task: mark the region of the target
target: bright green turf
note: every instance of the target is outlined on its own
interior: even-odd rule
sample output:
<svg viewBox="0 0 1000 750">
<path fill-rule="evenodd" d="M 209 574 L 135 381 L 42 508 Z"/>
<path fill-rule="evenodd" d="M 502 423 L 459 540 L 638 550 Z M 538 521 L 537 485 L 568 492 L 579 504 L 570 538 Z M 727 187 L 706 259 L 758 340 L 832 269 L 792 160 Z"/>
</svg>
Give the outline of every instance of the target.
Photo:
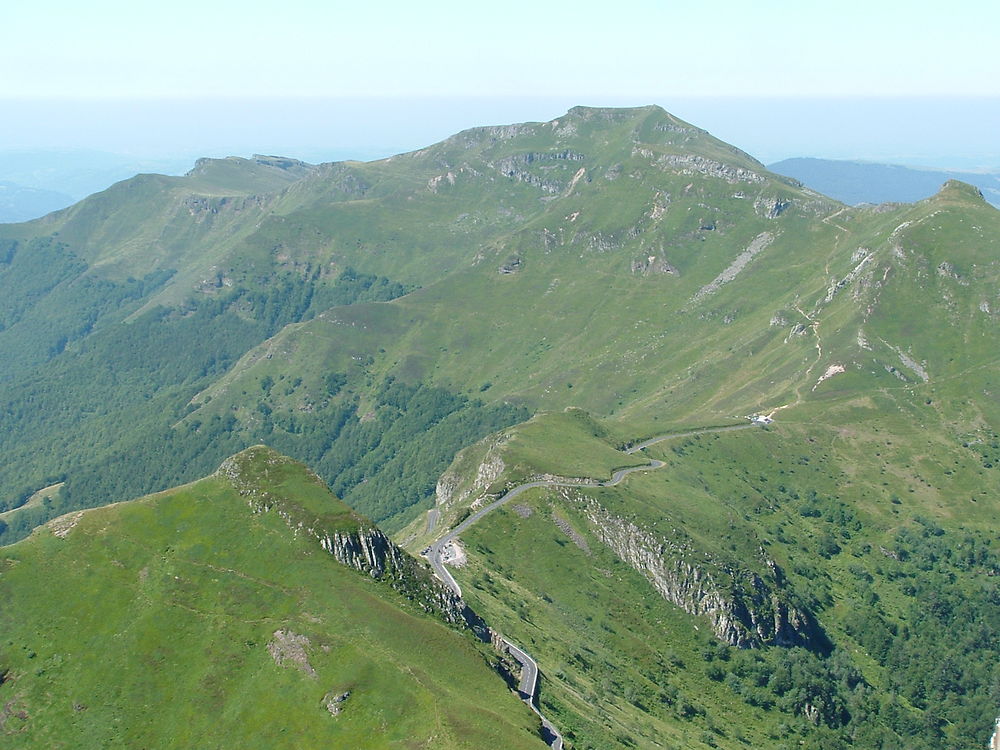
<svg viewBox="0 0 1000 750">
<path fill-rule="evenodd" d="M 490 650 L 416 610 L 389 588 L 335 562 L 314 540 L 296 535 L 276 513 L 254 514 L 226 479 L 212 477 L 159 495 L 84 513 L 64 539 L 45 529 L 4 551 L 0 561 L 0 632 L 4 747 L 405 748 L 440 747 L 543 747 L 535 734 L 536 721 L 489 666 Z M 326 509 L 348 520 L 351 514 L 293 463 L 270 466 L 269 493 L 296 499 L 312 511 Z M 309 637 L 306 654 L 315 676 L 290 665 L 278 666 L 267 650 L 278 629 Z M 333 717 L 322 704 L 323 696 L 351 691 L 340 715 Z"/>
</svg>

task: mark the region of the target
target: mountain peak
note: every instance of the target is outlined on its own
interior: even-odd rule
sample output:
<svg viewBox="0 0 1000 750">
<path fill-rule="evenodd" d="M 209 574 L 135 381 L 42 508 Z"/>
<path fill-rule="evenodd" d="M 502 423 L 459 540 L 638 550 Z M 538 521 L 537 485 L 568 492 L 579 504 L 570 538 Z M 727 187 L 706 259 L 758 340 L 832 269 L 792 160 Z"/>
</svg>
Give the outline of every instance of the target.
<svg viewBox="0 0 1000 750">
<path fill-rule="evenodd" d="M 290 157 L 271 155 L 253 154 L 252 160 L 259 165 L 272 167 L 288 171 L 297 171 L 304 173 L 314 170 L 315 166 L 301 160 Z"/>
<path fill-rule="evenodd" d="M 609 107 L 578 105 L 569 109 L 564 117 L 574 117 L 583 119 L 599 117 L 611 117 L 622 120 L 651 114 L 670 115 L 659 105 L 652 104 L 633 107 Z"/>
<path fill-rule="evenodd" d="M 194 166 L 185 176 L 200 187 L 238 194 L 249 192 L 269 192 L 278 190 L 317 170 L 316 166 L 293 158 L 255 154 L 251 159 L 235 156 L 221 158 L 202 157 L 196 161 Z"/>
<path fill-rule="evenodd" d="M 300 518 L 319 519 L 326 525 L 332 525 L 338 528 L 368 526 L 372 524 L 334 496 L 320 477 L 303 464 L 280 453 L 265 445 L 255 445 L 240 452 L 223 461 L 216 473 L 229 480 L 235 489 L 243 496 L 253 496 L 269 507 L 281 506 L 287 513 Z"/>
<path fill-rule="evenodd" d="M 685 160 L 704 161 L 698 169 L 706 166 L 735 169 L 753 173 L 752 181 L 761 182 L 768 178 L 765 167 L 750 155 L 671 114 L 658 105 L 619 108 L 582 106 L 571 107 L 565 114 L 545 122 L 530 122 L 478 127 L 462 131 L 438 144 L 404 155 L 409 158 L 429 157 L 435 165 L 455 166 L 479 158 L 488 166 L 503 163 L 508 159 L 567 159 L 579 163 L 570 172 L 570 177 L 581 167 L 589 169 L 597 163 L 607 167 L 638 157 L 655 162 L 657 169 L 669 171 L 690 170 L 690 164 L 676 165 Z M 536 174 L 532 179 L 539 184 L 554 182 L 549 177 Z"/>
<path fill-rule="evenodd" d="M 956 179 L 949 179 L 944 183 L 936 194 L 930 200 L 939 200 L 970 202 L 986 204 L 986 201 L 980 189 L 973 185 Z"/>
</svg>

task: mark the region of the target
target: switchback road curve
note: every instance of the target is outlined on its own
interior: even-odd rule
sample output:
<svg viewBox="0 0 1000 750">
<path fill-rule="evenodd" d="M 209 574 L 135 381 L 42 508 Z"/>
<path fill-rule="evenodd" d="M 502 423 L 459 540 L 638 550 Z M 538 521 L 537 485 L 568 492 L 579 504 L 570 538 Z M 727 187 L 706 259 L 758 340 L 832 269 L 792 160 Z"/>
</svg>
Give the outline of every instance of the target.
<svg viewBox="0 0 1000 750">
<path fill-rule="evenodd" d="M 432 543 L 426 555 L 437 576 L 461 598 L 462 594 L 460 586 L 442 562 L 442 550 L 462 533 L 485 516 L 528 490 L 541 487 L 610 487 L 619 484 L 625 477 L 634 472 L 655 470 L 663 467 L 665 463 L 651 458 L 649 464 L 620 469 L 614 472 L 609 480 L 601 482 L 583 480 L 559 479 L 540 480 L 521 484 L 511 489 L 498 499 L 476 511 L 455 527 Z M 510 655 L 522 665 L 522 676 L 519 689 L 522 698 L 540 718 L 547 733 L 546 741 L 555 750 L 562 750 L 563 744 L 562 738 L 554 726 L 542 714 L 536 702 L 539 674 L 537 663 L 529 654 L 506 638 L 500 636 Z M 751 423 L 701 428 L 659 435 L 640 442 L 625 449 L 624 453 L 631 455 L 662 441 L 705 434 L 737 431 L 752 428 Z M 436 508 L 430 511 L 436 523 Z"/>
</svg>

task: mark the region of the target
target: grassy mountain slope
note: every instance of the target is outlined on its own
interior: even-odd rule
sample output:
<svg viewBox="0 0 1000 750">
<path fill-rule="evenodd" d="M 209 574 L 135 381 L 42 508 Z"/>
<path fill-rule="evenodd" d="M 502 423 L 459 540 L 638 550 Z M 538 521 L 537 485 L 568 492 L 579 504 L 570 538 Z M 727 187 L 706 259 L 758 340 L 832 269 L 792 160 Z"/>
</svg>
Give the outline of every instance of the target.
<svg viewBox="0 0 1000 750">
<path fill-rule="evenodd" d="M 290 361 L 288 372 L 315 373 L 315 362 L 351 352 L 353 357 L 372 356 L 366 374 L 427 381 L 490 398 L 518 399 L 537 408 L 584 407 L 628 424 L 627 434 L 651 434 L 668 423 L 704 424 L 801 402 L 809 395 L 922 382 L 923 360 L 944 376 L 989 364 L 993 352 L 996 261 L 989 228 L 997 225 L 996 212 L 970 192 L 952 186 L 930 201 L 889 212 L 840 208 L 817 221 L 757 224 L 718 258 L 701 257 L 689 280 L 683 272 L 647 275 L 626 265 L 628 254 L 568 256 L 570 248 L 555 248 L 509 275 L 484 262 L 386 306 L 337 310 L 282 333 L 269 344 Z M 219 410 L 239 399 L 239 395 L 273 366 L 258 356 L 209 393 Z M 918 298 L 932 325 L 898 327 Z M 294 401 L 316 401 L 316 390 L 305 380 Z M 930 248 L 922 237 L 940 232 L 942 240 Z M 976 270 L 962 277 L 956 262 Z M 733 273 L 733 262 L 753 256 Z M 364 381 L 349 384 L 364 393 Z M 926 290 L 933 273 L 933 294 Z M 279 400 L 272 408 L 289 408 Z"/>
<path fill-rule="evenodd" d="M 481 426 L 467 433 L 474 442 L 495 422 L 475 402 L 510 411 L 580 407 L 617 421 L 616 431 L 627 438 L 651 434 L 670 424 L 708 424 L 791 404 L 835 386 L 888 387 L 921 375 L 906 368 L 911 355 L 927 359 L 951 337 L 957 310 L 941 318 L 938 343 L 888 327 L 888 320 L 909 307 L 935 253 L 955 254 L 933 264 L 942 297 L 934 305 L 968 304 L 981 340 L 945 356 L 952 373 L 980 365 L 993 335 L 992 251 L 988 239 L 996 214 L 975 195 L 956 187 L 913 207 L 849 209 L 773 175 L 743 153 L 654 107 L 629 110 L 576 109 L 549 123 L 473 129 L 424 150 L 369 164 L 333 164 L 306 171 L 258 206 L 248 222 L 229 216 L 234 232 L 215 224 L 187 246 L 217 268 L 216 282 L 200 283 L 188 306 L 214 305 L 237 324 L 259 315 L 226 290 L 269 295 L 276 282 L 315 291 L 305 314 L 298 308 L 248 337 L 277 334 L 253 347 L 242 337 L 188 389 L 169 391 L 170 430 L 199 433 L 213 421 L 225 426 L 229 450 L 264 439 L 309 462 L 333 482 L 336 440 L 345 415 L 364 421 L 386 412 L 379 396 L 389 379 L 439 388 L 469 401 Z M 316 301 L 333 280 L 329 269 L 350 263 L 420 288 L 392 302 L 327 309 Z M 424 477 L 394 505 L 377 508 L 375 498 L 356 499 L 366 511 L 396 529 L 411 520 L 433 481 Z M 176 275 L 136 295 L 135 306 L 190 293 L 190 281 Z M 37 488 L 65 471 L 54 462 L 36 460 Z M 201 172 L 251 173 L 251 164 L 204 164 Z M 947 220 L 935 249 L 925 248 L 917 235 Z M 126 242 L 114 251 L 148 264 L 151 256 Z M 337 491 L 365 493 L 361 474 Z M 194 174 L 177 182 L 191 190 L 210 176 Z M 132 433 L 119 442 L 122 454 L 143 438 Z M 165 402 L 153 398 L 148 412 L 159 419 Z M 109 342 L 129 325 L 108 323 Z M 909 294 L 905 307 L 878 301 Z M 48 420 L 45 434 L 60 434 L 58 420 Z M 176 472 L 162 474 L 170 482 L 191 478 Z M 328 386 L 331 370 L 342 383 L 332 392 Z M 130 403 L 130 421 L 146 409 Z M 127 411 L 108 415 L 109 428 Z M 963 261 L 977 268 L 963 277 Z"/>
<path fill-rule="evenodd" d="M 234 747 L 483 747 L 541 747 L 532 714 L 513 696 L 487 662 L 495 657 L 469 637 L 444 625 L 378 581 L 333 560 L 312 537 L 296 534 L 278 512 L 289 504 L 325 516 L 327 528 L 362 529 L 365 522 L 336 500 L 311 472 L 271 452 L 256 450 L 240 458 L 237 475 L 218 475 L 148 498 L 59 518 L 24 541 L 5 549 L 0 561 L 3 642 L 0 652 L 1 729 L 6 747 Z M 264 497 L 272 510 L 253 513 L 247 501 Z"/>
<path fill-rule="evenodd" d="M 40 267 L 64 269 L 12 312 L 0 343 L 11 355 L 5 411 L 13 416 L 7 449 L 24 457 L 9 466 L 25 487 L 5 483 L 8 507 L 68 473 L 115 473 L 113 455 L 144 456 L 150 436 L 177 435 L 175 424 L 204 436 L 196 425 L 218 418 L 231 438 L 222 452 L 270 438 L 272 424 L 289 435 L 281 447 L 320 466 L 328 435 L 297 449 L 297 421 L 330 422 L 333 415 L 314 413 L 323 403 L 342 409 L 345 395 L 357 399 L 357 418 L 368 413 L 388 375 L 502 403 L 512 401 L 530 409 L 577 403 L 608 414 L 630 394 L 584 385 L 584 394 L 573 399 L 547 396 L 554 387 L 570 390 L 562 371 L 570 357 L 603 358 L 634 312 L 618 308 L 639 284 L 644 304 L 654 304 L 663 290 L 653 277 L 684 259 L 664 260 L 647 279 L 641 268 L 650 243 L 673 239 L 691 251 L 708 242 L 720 262 L 754 239 L 773 213 L 808 215 L 825 201 L 769 176 L 747 156 L 655 108 L 619 111 L 578 109 L 556 122 L 470 130 L 429 149 L 371 164 L 327 165 L 312 171 L 242 160 L 204 163 L 185 178 L 142 177 L 118 185 L 46 221 L 6 228 L 8 268 L 0 268 L 11 289 L 21 289 Z M 552 299 L 551 316 L 577 316 L 581 293 L 611 305 L 606 314 L 587 313 L 599 327 L 602 349 L 565 342 L 553 352 L 549 337 L 504 330 L 512 302 L 523 315 L 564 269 L 571 272 Z M 329 294 L 350 262 L 362 271 L 385 273 L 403 288 L 426 287 L 395 306 L 369 306 L 317 315 L 338 300 Z M 223 457 L 214 455 L 140 473 L 159 485 L 91 487 L 67 506 L 105 502 L 192 478 Z M 220 351 L 218 357 L 196 357 L 168 379 L 142 342 L 158 340 L 193 349 L 203 346 Z M 351 351 L 344 397 L 330 399 L 324 367 Z M 545 253 L 545 237 L 563 225 L 580 228 L 570 244 L 586 246 L 583 259 L 568 246 Z M 188 401 L 200 390 L 215 397 L 212 407 L 182 423 Z M 730 221 L 702 208 L 741 191 Z M 243 400 L 268 379 L 281 381 L 283 387 L 255 403 Z M 283 371 L 267 352 L 301 351 L 312 364 L 291 360 Z M 359 348 L 340 336 L 376 326 L 391 340 L 367 335 Z M 79 418 L 87 418 L 93 456 L 73 454 L 81 439 Z M 246 355 L 219 384 L 214 382 L 242 354 L 286 324 L 298 323 Z M 140 385 L 102 370 L 150 372 Z M 464 344 L 462 339 L 500 343 L 492 352 Z M 464 332 L 453 327 L 459 303 L 467 310 Z M 276 193 L 274 173 L 297 178 Z M 379 519 L 406 510 L 412 497 L 379 515 Z M 617 208 L 642 198 L 631 216 Z M 70 420 L 52 408 L 57 401 L 69 407 Z M 646 346 L 649 331 L 641 330 L 635 346 Z M 799 195 L 800 203 L 784 204 L 786 194 Z M 34 424 L 37 440 L 20 430 Z M 475 428 L 470 443 L 490 430 Z M 509 321 L 526 330 L 536 322 Z M 262 420 L 257 406 L 276 415 Z"/>
<path fill-rule="evenodd" d="M 263 441 L 314 466 L 339 495 L 418 551 L 503 489 L 541 475 L 605 478 L 647 458 L 619 450 L 646 437 L 770 414 L 772 428 L 673 439 L 644 451 L 666 465 L 611 488 L 537 489 L 484 519 L 462 536 L 469 563 L 455 574 L 478 612 L 532 652 L 543 669 L 542 705 L 574 746 L 964 748 L 982 740 L 1000 700 L 997 693 L 996 542 L 989 523 L 997 511 L 1000 419 L 995 393 L 1000 216 L 973 187 L 955 182 L 916 205 L 847 207 L 767 171 L 745 154 L 654 107 L 623 110 L 577 108 L 552 122 L 472 129 L 429 148 L 377 162 L 297 167 L 277 181 L 270 165 L 212 162 L 177 182 L 138 181 L 134 201 L 106 196 L 50 220 L 0 230 L 0 281 L 13 289 L 0 346 L 30 348 L 32 324 L 66 338 L 61 347 L 37 347 L 6 375 L 3 485 L 10 503 L 64 481 L 56 498 L 22 511 L 21 520 L 131 496 L 197 476 L 230 452 Z M 54 315 L 60 293 L 96 311 L 92 327 L 78 331 Z M 168 206 L 147 221 L 100 223 L 106 206 Z M 371 281 L 361 293 L 334 293 L 357 276 Z M 73 285 L 99 279 L 101 295 L 78 294 Z M 205 197 L 204 210 L 177 209 L 194 194 Z"/>
<path fill-rule="evenodd" d="M 472 607 L 532 652 L 543 671 L 542 707 L 577 747 L 882 747 L 964 748 L 988 735 L 999 697 L 994 680 L 997 651 L 996 576 L 1000 563 L 993 532 L 1000 476 L 974 443 L 964 446 L 943 430 L 929 405 L 904 407 L 888 398 L 866 403 L 854 398 L 819 410 L 801 409 L 769 428 L 678 438 L 645 450 L 666 465 L 658 470 L 633 475 L 616 488 L 535 489 L 483 519 L 461 537 L 467 562 L 453 571 Z M 477 486 L 439 486 L 443 529 L 470 503 L 524 480 L 520 468 L 502 460 L 509 438 L 489 446 L 479 465 L 455 465 L 464 477 L 488 478 Z M 757 630 L 753 649 L 732 648 Z M 413 548 L 427 543 L 415 523 Z M 547 442 L 554 452 L 580 444 Z"/>
<path fill-rule="evenodd" d="M 813 286 L 798 285 L 794 296 L 766 298 L 779 337 L 755 342 L 765 363 L 797 358 L 780 398 L 755 402 L 778 421 L 770 428 L 669 441 L 644 452 L 667 463 L 663 470 L 635 475 L 615 489 L 534 490 L 462 535 L 468 562 L 454 573 L 474 606 L 533 652 L 546 674 L 545 709 L 580 747 L 633 746 L 722 747 L 968 747 L 988 736 L 999 700 L 994 676 L 1000 627 L 995 607 L 998 552 L 992 528 L 998 494 L 997 413 L 993 390 L 996 368 L 997 214 L 971 186 L 951 183 L 929 200 L 892 213 L 848 208 L 827 220 L 839 230 Z M 594 441 L 609 448 L 655 432 L 655 419 L 616 420 L 602 434 L 583 435 L 565 426 L 534 441 L 520 426 L 462 453 L 437 490 L 444 528 L 468 505 L 531 477 L 507 447 L 526 439 L 539 467 L 595 453 Z M 814 618 L 827 647 L 777 647 L 772 641 L 749 653 L 717 645 L 731 637 L 718 613 L 739 613 L 741 602 L 763 622 L 771 616 L 770 595 L 781 592 Z M 783 375 L 779 367 L 757 365 L 744 377 L 727 368 L 728 386 L 745 395 L 756 379 Z M 754 294 L 735 280 L 717 295 L 746 306 Z M 594 459 L 587 476 L 603 478 L 614 461 Z M 429 538 L 418 519 L 407 531 L 417 548 Z"/>
<path fill-rule="evenodd" d="M 991 524 L 999 491 L 996 400 L 992 398 L 997 333 L 994 306 L 999 254 L 995 243 L 997 215 L 970 186 L 950 182 L 937 196 L 895 213 L 849 208 L 827 219 L 843 236 L 823 259 L 824 286 L 797 286 L 794 299 L 767 298 L 782 337 L 765 343 L 761 354 L 773 362 L 787 349 L 801 357 L 783 399 L 761 402 L 778 420 L 771 428 L 667 441 L 644 452 L 667 463 L 614 489 L 533 490 L 463 535 L 468 562 L 455 573 L 473 605 L 533 651 L 547 677 L 544 707 L 581 747 L 652 746 L 665 738 L 676 747 L 808 746 L 813 747 L 968 747 L 988 736 L 1000 696 L 996 690 L 998 553 Z M 585 436 L 562 425 L 556 437 L 515 428 L 462 453 L 437 490 L 444 528 L 463 516 L 462 508 L 531 477 L 507 447 L 527 439 L 536 465 L 546 467 L 625 442 L 615 429 Z M 769 642 L 750 654 L 716 645 L 733 641 L 725 618 L 745 606 L 766 623 L 775 592 L 811 615 L 828 646 L 788 647 Z M 651 434 L 651 421 L 615 421 L 635 437 Z M 430 539 L 418 520 L 407 531 L 416 549 Z M 601 479 L 615 460 L 594 459 L 588 475 Z M 746 303 L 734 283 L 718 293 Z M 751 375 L 773 377 L 782 370 L 756 367 Z"/>
</svg>

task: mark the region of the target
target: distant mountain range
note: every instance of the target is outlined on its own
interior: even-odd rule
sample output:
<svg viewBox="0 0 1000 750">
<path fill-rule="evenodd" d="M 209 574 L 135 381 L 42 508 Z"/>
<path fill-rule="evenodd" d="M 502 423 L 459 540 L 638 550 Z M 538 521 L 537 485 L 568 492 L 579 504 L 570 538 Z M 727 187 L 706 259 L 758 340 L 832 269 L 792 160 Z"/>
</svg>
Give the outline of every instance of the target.
<svg viewBox="0 0 1000 750">
<path fill-rule="evenodd" d="M 0 224 L 26 221 L 70 205 L 117 182 L 144 172 L 156 172 L 178 174 L 190 168 L 195 158 L 141 158 L 106 152 L 80 149 L 50 150 L 42 149 L 0 151 Z"/>
<path fill-rule="evenodd" d="M 28 187 L 5 181 L 0 181 L 0 223 L 11 223 L 25 221 L 39 217 L 56 210 L 69 206 L 74 202 L 74 198 L 67 194 L 54 191 Z"/>
<path fill-rule="evenodd" d="M 0 223 L 27 221 L 63 207 L 140 173 L 179 174 L 188 169 L 193 159 L 184 158 L 142 159 L 110 153 L 83 150 L 65 151 L 34 150 L 18 152 L 0 152 Z M 807 187 L 849 204 L 917 201 L 931 196 L 950 178 L 978 186 L 989 203 L 1000 207 L 1000 171 L 978 172 L 916 168 L 892 164 L 804 157 L 782 160 L 768 166 L 773 172 L 799 180 Z"/>
<path fill-rule="evenodd" d="M 1000 171 L 988 172 L 965 172 L 915 168 L 900 165 L 812 158 L 791 158 L 771 164 L 767 167 L 776 173 L 792 177 L 812 189 L 851 205 L 866 203 L 876 204 L 889 202 L 906 203 L 918 201 L 933 195 L 947 180 L 959 180 L 978 187 L 988 202 L 1000 208 Z"/>
</svg>

